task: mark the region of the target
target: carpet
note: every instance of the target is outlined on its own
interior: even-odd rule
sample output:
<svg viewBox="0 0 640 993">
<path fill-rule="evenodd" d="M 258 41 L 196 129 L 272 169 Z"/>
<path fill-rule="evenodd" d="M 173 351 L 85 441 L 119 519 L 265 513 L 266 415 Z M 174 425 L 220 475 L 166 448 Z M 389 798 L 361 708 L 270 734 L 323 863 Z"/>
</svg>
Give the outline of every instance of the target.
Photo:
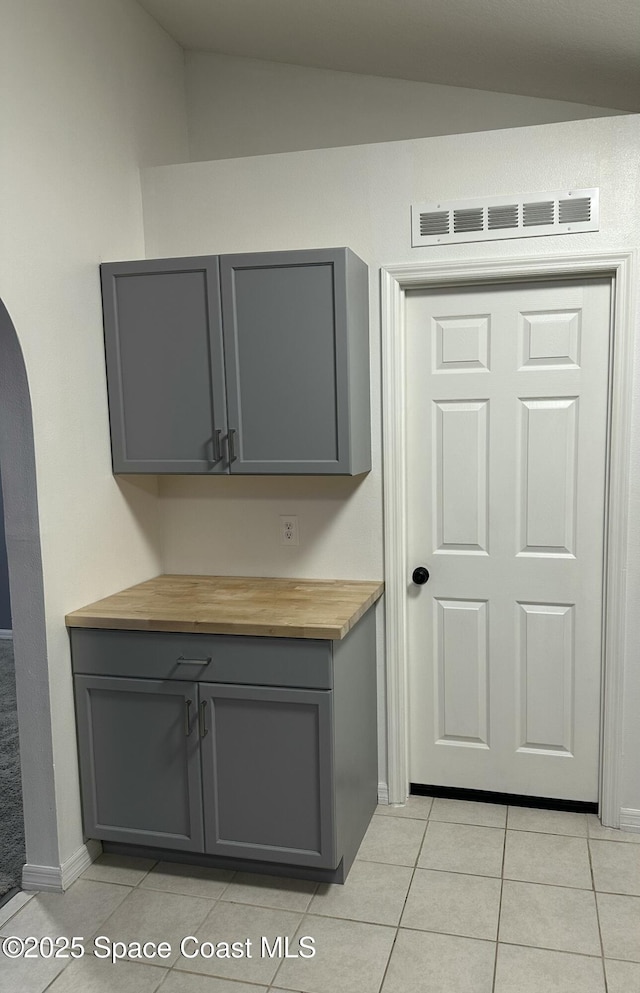
<svg viewBox="0 0 640 993">
<path fill-rule="evenodd" d="M 26 861 L 20 768 L 13 648 L 13 642 L 9 639 L 0 639 L 0 899 L 15 887 L 20 887 L 23 866 Z"/>
</svg>

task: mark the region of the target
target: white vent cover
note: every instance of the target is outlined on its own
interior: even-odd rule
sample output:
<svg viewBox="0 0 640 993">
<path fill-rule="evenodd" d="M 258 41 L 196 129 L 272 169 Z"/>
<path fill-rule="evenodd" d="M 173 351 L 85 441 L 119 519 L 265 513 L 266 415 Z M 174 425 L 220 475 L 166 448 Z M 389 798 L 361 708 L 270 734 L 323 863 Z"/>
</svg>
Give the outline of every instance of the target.
<svg viewBox="0 0 640 993">
<path fill-rule="evenodd" d="M 592 188 L 464 200 L 421 203 L 412 205 L 412 246 L 417 247 L 464 242 L 506 239 L 597 231 L 599 227 L 599 188 Z"/>
</svg>

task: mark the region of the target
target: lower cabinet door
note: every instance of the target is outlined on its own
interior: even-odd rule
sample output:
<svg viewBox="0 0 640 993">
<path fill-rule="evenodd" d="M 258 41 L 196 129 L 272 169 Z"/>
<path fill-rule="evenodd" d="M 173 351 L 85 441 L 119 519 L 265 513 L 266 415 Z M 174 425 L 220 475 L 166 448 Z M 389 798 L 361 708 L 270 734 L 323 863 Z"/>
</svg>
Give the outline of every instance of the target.
<svg viewBox="0 0 640 993">
<path fill-rule="evenodd" d="M 85 831 L 88 837 L 192 851 L 203 851 L 203 824 L 200 763 L 197 722 L 197 683 L 78 675 L 75 679 L 80 763 Z"/>
<path fill-rule="evenodd" d="M 310 690 L 199 683 L 199 728 L 202 757 L 206 852 L 213 854 L 318 867 L 336 868 L 341 854 L 336 851 L 333 769 L 332 698 L 331 690 Z"/>
</svg>

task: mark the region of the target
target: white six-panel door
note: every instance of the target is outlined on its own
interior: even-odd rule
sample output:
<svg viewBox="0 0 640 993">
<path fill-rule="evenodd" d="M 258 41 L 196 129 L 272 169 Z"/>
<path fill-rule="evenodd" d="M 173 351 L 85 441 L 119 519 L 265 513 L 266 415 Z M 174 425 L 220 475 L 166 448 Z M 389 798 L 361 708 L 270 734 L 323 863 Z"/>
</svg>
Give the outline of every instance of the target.
<svg viewBox="0 0 640 993">
<path fill-rule="evenodd" d="M 407 358 L 408 558 L 411 567 L 426 565 L 431 577 L 425 586 L 410 585 L 408 601 L 409 653 L 410 779 L 415 783 L 591 801 L 598 798 L 604 516 L 610 321 L 610 284 L 604 279 L 517 283 L 441 290 L 413 290 L 406 293 Z"/>
</svg>

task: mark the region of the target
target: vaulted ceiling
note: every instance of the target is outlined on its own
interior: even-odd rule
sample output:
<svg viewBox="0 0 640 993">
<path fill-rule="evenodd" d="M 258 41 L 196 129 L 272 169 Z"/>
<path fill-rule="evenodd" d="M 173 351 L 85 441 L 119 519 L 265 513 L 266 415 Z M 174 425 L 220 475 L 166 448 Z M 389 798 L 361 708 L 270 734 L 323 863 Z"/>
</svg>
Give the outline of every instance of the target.
<svg viewBox="0 0 640 993">
<path fill-rule="evenodd" d="M 624 110 L 640 111 L 640 0 L 138 0 L 141 5 L 187 50 L 207 51 L 306 66 L 407 79 L 571 101 Z"/>
</svg>

